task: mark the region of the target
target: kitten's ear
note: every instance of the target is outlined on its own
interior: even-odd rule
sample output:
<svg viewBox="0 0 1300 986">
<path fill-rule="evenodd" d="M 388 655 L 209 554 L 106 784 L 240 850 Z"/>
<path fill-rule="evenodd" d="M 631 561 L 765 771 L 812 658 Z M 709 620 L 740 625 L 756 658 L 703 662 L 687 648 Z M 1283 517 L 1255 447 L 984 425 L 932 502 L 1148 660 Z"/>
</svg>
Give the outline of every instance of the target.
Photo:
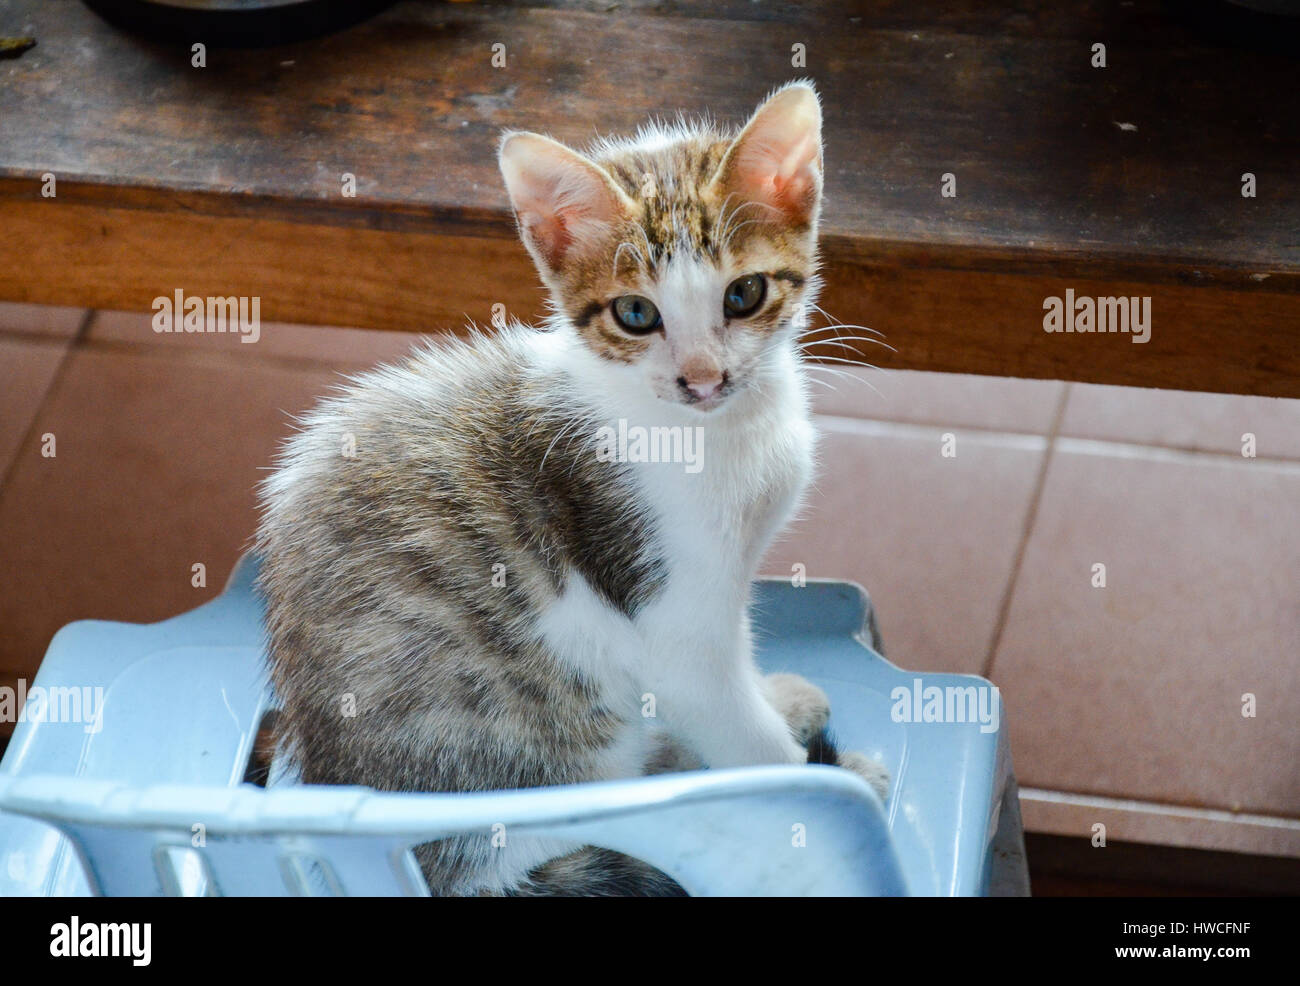
<svg viewBox="0 0 1300 986">
<path fill-rule="evenodd" d="M 545 274 L 556 270 L 562 263 L 606 247 L 616 221 L 629 214 L 633 204 L 605 172 L 582 155 L 553 140 L 534 133 L 521 132 L 507 135 L 500 146 L 499 163 L 518 220 L 523 240 Z"/>
<path fill-rule="evenodd" d="M 821 111 L 815 90 L 807 83 L 796 83 L 783 88 L 768 99 L 757 111 L 728 151 L 713 181 L 722 196 L 734 193 L 743 200 L 763 203 L 777 210 L 785 221 L 803 224 L 815 220 L 822 184 Z"/>
</svg>

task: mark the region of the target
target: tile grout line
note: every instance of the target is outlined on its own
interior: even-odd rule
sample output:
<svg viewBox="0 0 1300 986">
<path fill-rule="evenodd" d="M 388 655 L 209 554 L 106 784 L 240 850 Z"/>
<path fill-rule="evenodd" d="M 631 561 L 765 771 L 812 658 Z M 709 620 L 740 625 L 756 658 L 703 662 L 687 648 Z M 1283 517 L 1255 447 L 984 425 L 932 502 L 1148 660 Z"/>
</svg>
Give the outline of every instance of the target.
<svg viewBox="0 0 1300 986">
<path fill-rule="evenodd" d="M 66 345 L 48 385 L 42 394 L 30 421 L 14 454 L 0 478 L 0 496 L 2 496 L 19 465 L 23 451 L 36 432 L 42 411 L 47 407 L 50 398 L 64 377 L 71 354 L 87 335 L 95 313 L 94 309 L 87 309 L 79 322 L 77 329 L 68 340 Z"/>
<path fill-rule="evenodd" d="M 1241 823 L 1290 829 L 1300 831 L 1300 818 L 1291 815 L 1273 814 L 1257 811 L 1239 811 L 1223 807 L 1111 795 L 1093 794 L 1053 788 L 1022 786 L 1019 790 L 1020 799 L 1047 805 L 1091 808 L 1193 818 L 1219 822 Z"/>
<path fill-rule="evenodd" d="M 81 345 L 88 337 L 90 327 L 98 313 L 98 309 L 87 309 L 71 338 L 71 345 Z"/>
<path fill-rule="evenodd" d="M 1242 458 L 1238 452 L 1209 448 L 1200 448 L 1134 439 L 1084 437 L 1057 433 L 1054 438 L 1059 448 L 1068 445 L 1071 450 L 1098 450 L 1095 454 L 1158 456 L 1163 455 L 1175 456 L 1185 462 L 1237 462 Z M 1017 430 L 1013 428 L 963 424 L 955 424 L 951 421 L 919 421 L 891 418 L 829 414 L 813 410 L 813 417 L 842 425 L 875 426 L 907 433 L 930 435 L 942 431 L 957 431 L 968 432 L 985 439 L 1048 440 L 1051 425 L 1045 430 Z M 1299 456 L 1271 455 L 1253 457 L 1249 461 L 1276 467 L 1296 467 Z M 1073 382 L 1065 382 L 1068 388 L 1073 386 Z"/>
<path fill-rule="evenodd" d="M 986 679 L 990 676 L 1000 642 L 1003 635 L 1028 544 L 1035 527 L 1048 472 L 1053 456 L 1071 390 L 1074 385 L 1067 383 L 1060 396 L 1046 437 L 1047 441 L 1031 498 L 1026 510 L 1026 515 L 1017 549 L 1000 604 L 997 617 L 981 673 Z"/>
</svg>

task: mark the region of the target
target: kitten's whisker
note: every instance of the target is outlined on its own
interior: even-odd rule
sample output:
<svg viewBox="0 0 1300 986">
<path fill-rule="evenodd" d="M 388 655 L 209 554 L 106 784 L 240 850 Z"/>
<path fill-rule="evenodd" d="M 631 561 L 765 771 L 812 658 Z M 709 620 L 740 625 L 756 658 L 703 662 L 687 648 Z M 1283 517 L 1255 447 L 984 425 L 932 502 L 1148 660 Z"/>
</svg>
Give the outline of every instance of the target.
<svg viewBox="0 0 1300 986">
<path fill-rule="evenodd" d="M 719 225 L 722 236 L 725 242 L 725 235 L 732 218 L 732 213 L 728 211 L 728 205 L 736 193 L 729 193 L 720 212 L 719 221 Z"/>
<path fill-rule="evenodd" d="M 868 341 L 866 336 L 845 336 L 844 329 L 851 329 L 873 333 L 870 341 L 882 346 L 885 334 L 878 329 L 872 329 L 870 325 L 856 325 L 842 321 L 837 321 L 828 325 L 817 325 L 802 331 L 798 337 L 801 343 L 825 342 L 819 336 L 823 333 L 834 333 L 836 340 L 855 340 L 864 342 Z"/>
<path fill-rule="evenodd" d="M 745 223 L 733 226 L 735 220 L 742 210 L 750 205 L 768 209 L 779 214 L 779 210 L 765 203 L 748 200 L 739 204 L 729 214 L 725 214 L 720 224 L 722 230 L 720 238 L 720 249 L 728 247 L 733 236 Z M 745 222 L 760 222 L 762 219 L 752 219 Z"/>
<path fill-rule="evenodd" d="M 646 266 L 650 266 L 654 260 L 654 250 L 647 233 L 642 224 L 638 222 L 633 225 L 645 245 L 645 251 L 643 252 L 644 262 Z"/>
<path fill-rule="evenodd" d="M 855 348 L 849 345 L 853 342 L 863 342 L 886 346 L 874 337 L 856 337 L 850 336 L 825 339 L 811 339 L 796 343 L 800 348 L 805 350 L 811 347 L 822 345 Z"/>
<path fill-rule="evenodd" d="M 727 213 L 727 208 L 733 198 L 737 194 L 733 191 L 727 195 L 720 207 L 719 214 L 719 225 L 720 227 L 724 226 Z"/>
<path fill-rule="evenodd" d="M 743 206 L 733 211 L 733 215 L 728 227 L 725 238 L 723 242 L 724 247 L 729 247 L 732 239 L 745 225 L 764 222 L 763 218 L 748 219 L 738 223 L 733 222 L 735 218 Z M 776 210 L 769 206 L 763 203 L 745 203 L 749 205 L 759 205 L 765 208 Z"/>
<path fill-rule="evenodd" d="M 863 329 L 861 325 L 848 325 L 821 325 L 809 332 L 803 333 L 802 341 L 815 341 L 816 334 L 826 332 L 835 334 L 835 338 L 845 338 L 844 329 L 848 329 L 852 332 L 870 332 L 872 340 L 884 341 L 884 334 L 878 332 L 874 329 Z M 855 336 L 851 338 L 863 338 L 860 336 Z"/>
<path fill-rule="evenodd" d="M 884 339 L 885 334 L 879 330 L 870 327 L 849 323 L 833 322 L 833 323 L 808 329 L 808 333 L 828 331 L 837 331 L 841 329 L 851 329 L 864 331 L 872 333 Z"/>
<path fill-rule="evenodd" d="M 833 330 L 837 330 L 841 328 L 850 328 L 875 333 L 883 338 L 885 337 L 885 333 L 880 330 L 870 327 L 848 323 L 842 323 L 824 309 L 812 301 L 811 306 L 826 319 L 829 324 L 813 331 Z"/>
<path fill-rule="evenodd" d="M 857 376 L 844 368 L 816 362 L 811 362 L 805 361 L 802 365 L 807 369 L 845 376 Z M 881 369 L 867 364 L 860 364 L 854 363 L 852 366 L 878 370 Z"/>
<path fill-rule="evenodd" d="M 729 230 L 723 247 L 729 246 L 731 238 L 745 226 L 748 225 L 760 223 L 764 221 L 763 219 L 748 219 L 737 224 L 733 229 Z"/>
<path fill-rule="evenodd" d="M 613 259 L 612 275 L 617 281 L 619 261 L 623 250 L 627 249 L 635 252 L 641 254 L 640 248 L 629 241 L 622 241 L 616 249 Z M 645 265 L 646 261 L 642 253 L 642 264 Z"/>
<path fill-rule="evenodd" d="M 830 374 L 834 376 L 859 378 L 856 374 L 851 373 L 847 370 L 842 368 L 825 364 L 813 363 L 804 363 L 804 368 Z"/>
<path fill-rule="evenodd" d="M 798 347 L 800 354 L 809 355 L 815 352 L 821 352 L 814 347 L 832 347 L 850 351 L 865 356 L 866 350 L 862 349 L 861 344 L 854 345 L 838 340 L 820 340 Z M 885 343 L 877 343 L 882 347 L 896 354 L 897 350 Z M 872 340 L 860 340 L 864 343 Z"/>
<path fill-rule="evenodd" d="M 885 372 L 879 367 L 872 364 L 856 360 L 851 360 L 836 356 L 818 356 L 816 357 L 809 357 L 805 365 L 810 366 L 815 366 L 823 362 L 830 362 L 857 367 L 865 367 Z"/>
<path fill-rule="evenodd" d="M 872 385 L 870 380 L 863 380 L 862 377 L 849 377 L 855 382 L 870 389 L 882 399 L 889 399 Z M 827 386 L 838 394 L 842 391 L 834 385 L 828 380 L 824 380 L 820 377 L 811 376 L 806 378 L 812 384 L 819 384 L 823 386 Z"/>
<path fill-rule="evenodd" d="M 896 349 L 883 341 L 870 337 L 847 336 L 830 339 L 817 339 L 804 341 L 797 344 L 802 351 L 807 351 L 810 347 L 819 346 L 836 346 L 857 351 L 857 347 L 849 344 L 855 342 L 875 344 L 896 353 Z"/>
<path fill-rule="evenodd" d="M 815 370 L 837 376 L 850 378 L 860 382 L 869 388 L 884 400 L 887 400 L 886 396 L 868 379 L 864 376 L 856 375 L 834 367 L 824 366 L 813 363 L 805 365 L 807 370 Z M 868 366 L 869 369 L 878 369 L 880 368 Z M 858 366 L 863 364 L 851 364 Z"/>
<path fill-rule="evenodd" d="M 849 374 L 842 370 L 823 366 L 809 366 L 809 370 L 817 370 L 838 379 L 848 379 L 869 389 L 883 400 L 888 401 L 889 399 L 870 379 L 862 375 Z M 809 376 L 808 380 L 818 380 L 817 376 Z"/>
<path fill-rule="evenodd" d="M 818 378 L 812 377 L 814 378 L 809 378 L 809 382 L 812 383 L 827 387 L 831 390 L 837 393 L 839 392 L 838 388 L 828 381 Z"/>
</svg>

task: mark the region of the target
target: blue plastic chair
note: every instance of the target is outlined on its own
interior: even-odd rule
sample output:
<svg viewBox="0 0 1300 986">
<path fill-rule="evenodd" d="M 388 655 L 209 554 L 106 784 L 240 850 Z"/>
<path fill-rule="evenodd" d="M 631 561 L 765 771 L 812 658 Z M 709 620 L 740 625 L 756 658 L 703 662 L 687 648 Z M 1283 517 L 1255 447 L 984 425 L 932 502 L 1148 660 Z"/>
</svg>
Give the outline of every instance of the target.
<svg viewBox="0 0 1300 986">
<path fill-rule="evenodd" d="M 840 745 L 881 757 L 893 775 L 890 795 L 884 805 L 860 778 L 833 767 L 795 766 L 694 772 L 591 785 L 471 794 L 376 793 L 363 788 L 304 786 L 282 779 L 265 789 L 243 782 L 260 722 L 275 702 L 265 676 L 261 603 L 253 589 L 257 560 L 246 556 L 217 600 L 152 626 L 83 620 L 56 634 L 34 684 L 50 697 L 40 721 L 20 721 L 0 766 L 0 895 L 142 895 L 427 894 L 409 848 L 458 833 L 505 833 L 508 839 L 559 838 L 620 850 L 661 868 L 695 895 L 966 895 L 1027 893 L 1019 808 L 1001 716 L 995 729 L 975 723 L 894 721 L 894 688 L 991 688 L 979 677 L 903 673 L 866 645 L 875 636 L 869 600 L 859 587 L 841 582 L 763 580 L 755 585 L 754 624 L 762 669 L 799 672 L 828 692 Z M 87 687 L 104 689 L 100 723 L 53 721 L 60 701 Z"/>
</svg>

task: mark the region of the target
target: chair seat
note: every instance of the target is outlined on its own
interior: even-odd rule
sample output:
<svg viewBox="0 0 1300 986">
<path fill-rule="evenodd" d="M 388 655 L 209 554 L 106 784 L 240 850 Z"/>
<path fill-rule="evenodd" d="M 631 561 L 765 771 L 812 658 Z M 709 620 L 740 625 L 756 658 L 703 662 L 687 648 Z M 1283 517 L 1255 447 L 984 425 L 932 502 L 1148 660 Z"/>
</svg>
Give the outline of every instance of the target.
<svg viewBox="0 0 1300 986">
<path fill-rule="evenodd" d="M 1011 869 L 1010 890 L 1025 891 L 1017 802 L 997 690 L 977 676 L 904 673 L 871 648 L 875 628 L 869 600 L 859 587 L 844 582 L 761 580 L 754 585 L 752 613 L 758 660 L 763 670 L 799 672 L 829 695 L 838 745 L 881 758 L 893 779 L 883 806 L 861 779 L 835 768 L 775 767 L 699 772 L 562 788 L 478 794 L 382 794 L 361 789 L 282 785 L 266 790 L 242 783 L 260 723 L 275 701 L 266 678 L 261 603 L 254 590 L 257 559 L 244 557 L 219 598 L 190 612 L 150 626 L 84 620 L 65 627 L 54 638 L 31 690 L 42 695 L 40 714 L 20 721 L 0 766 L 0 895 L 149 894 L 219 889 L 221 893 L 424 893 L 405 849 L 432 838 L 507 824 L 515 837 L 577 840 L 629 852 L 672 873 L 693 893 L 788 893 L 974 895 L 989 893 L 995 862 Z M 64 721 L 70 694 L 76 688 L 83 704 L 81 721 Z M 205 845 L 193 851 L 193 826 L 201 819 Z"/>
</svg>

